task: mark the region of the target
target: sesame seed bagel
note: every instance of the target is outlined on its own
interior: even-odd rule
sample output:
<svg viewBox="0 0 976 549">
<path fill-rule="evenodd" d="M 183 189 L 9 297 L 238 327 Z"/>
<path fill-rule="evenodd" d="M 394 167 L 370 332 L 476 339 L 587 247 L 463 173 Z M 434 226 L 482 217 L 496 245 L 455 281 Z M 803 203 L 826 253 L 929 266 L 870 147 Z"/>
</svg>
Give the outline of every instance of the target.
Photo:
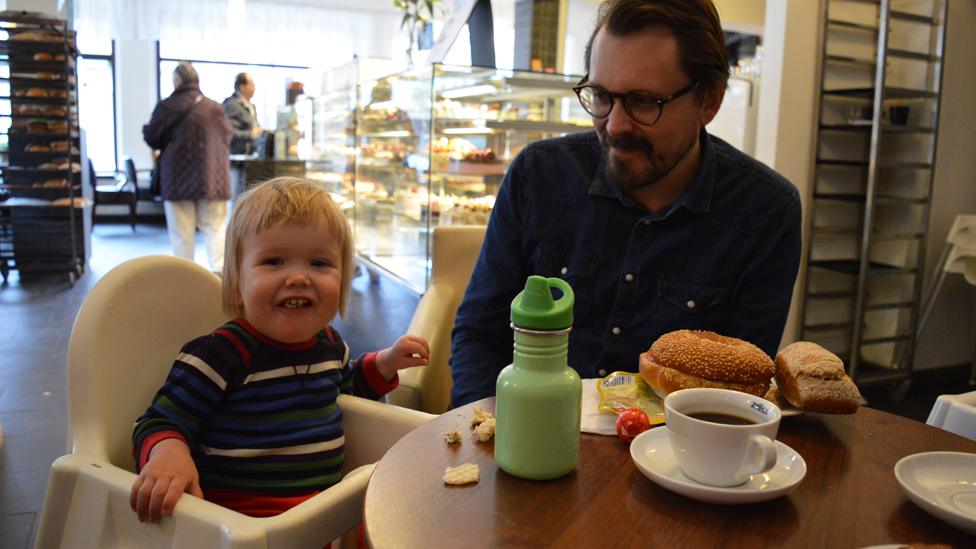
<svg viewBox="0 0 976 549">
<path fill-rule="evenodd" d="M 649 354 L 648 360 L 659 366 L 676 370 L 680 372 L 712 381 L 748 385 L 768 385 L 775 372 L 775 365 L 768 355 L 754 345 L 738 338 L 723 336 L 709 331 L 679 330 L 662 335 L 645 354 Z"/>
<path fill-rule="evenodd" d="M 765 395 L 769 390 L 771 380 L 755 383 L 736 383 L 724 381 L 710 380 L 656 364 L 652 360 L 652 356 L 650 352 L 640 355 L 640 374 L 652 389 L 662 398 L 672 392 L 683 389 L 692 388 L 713 388 L 733 390 L 759 396 Z"/>
</svg>

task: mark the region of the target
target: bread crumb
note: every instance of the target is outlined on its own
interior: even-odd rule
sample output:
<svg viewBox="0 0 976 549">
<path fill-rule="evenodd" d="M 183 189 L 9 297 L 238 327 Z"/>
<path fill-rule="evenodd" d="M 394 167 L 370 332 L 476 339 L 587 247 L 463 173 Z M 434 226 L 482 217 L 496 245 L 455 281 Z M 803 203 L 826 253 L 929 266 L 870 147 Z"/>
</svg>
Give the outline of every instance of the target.
<svg viewBox="0 0 976 549">
<path fill-rule="evenodd" d="M 471 424 L 473 428 L 479 426 L 480 424 L 488 419 L 494 419 L 493 414 L 484 410 L 479 406 L 475 406 L 473 410 L 474 416 Z"/>
<path fill-rule="evenodd" d="M 494 417 L 487 418 L 478 425 L 475 430 L 475 434 L 479 442 L 487 442 L 492 439 L 495 432 L 496 422 Z"/>
<path fill-rule="evenodd" d="M 453 444 L 461 442 L 461 435 L 457 428 L 454 428 L 450 431 L 444 433 L 444 437 L 447 444 Z"/>
<path fill-rule="evenodd" d="M 471 463 L 466 463 L 455 467 L 447 467 L 443 476 L 443 480 L 446 485 L 463 485 L 479 482 L 479 465 Z"/>
</svg>

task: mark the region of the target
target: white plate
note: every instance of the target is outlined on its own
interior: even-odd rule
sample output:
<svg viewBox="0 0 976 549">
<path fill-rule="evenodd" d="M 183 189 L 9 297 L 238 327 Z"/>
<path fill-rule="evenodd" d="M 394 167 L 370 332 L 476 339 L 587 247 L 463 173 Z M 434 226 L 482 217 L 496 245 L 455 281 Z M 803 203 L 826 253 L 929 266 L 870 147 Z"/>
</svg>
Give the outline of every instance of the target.
<svg viewBox="0 0 976 549">
<path fill-rule="evenodd" d="M 710 503 L 735 504 L 759 502 L 779 497 L 789 492 L 804 478 L 807 468 L 804 459 L 791 448 L 776 440 L 777 464 L 769 471 L 762 474 L 752 475 L 748 481 L 740 486 L 723 488 L 704 485 L 689 479 L 682 473 L 673 455 L 666 426 L 646 431 L 637 436 L 630 445 L 630 453 L 637 468 L 649 479 L 667 489 L 693 499 Z"/>
<path fill-rule="evenodd" d="M 791 417 L 800 415 L 804 413 L 802 410 L 800 410 L 791 404 L 779 391 L 775 378 L 771 379 L 770 390 L 775 390 L 777 397 L 770 400 L 780 408 L 782 417 Z"/>
<path fill-rule="evenodd" d="M 897 481 L 909 499 L 931 514 L 967 532 L 976 534 L 976 454 L 956 452 L 925 452 L 911 455 L 903 458 L 896 463 L 894 470 Z"/>
</svg>

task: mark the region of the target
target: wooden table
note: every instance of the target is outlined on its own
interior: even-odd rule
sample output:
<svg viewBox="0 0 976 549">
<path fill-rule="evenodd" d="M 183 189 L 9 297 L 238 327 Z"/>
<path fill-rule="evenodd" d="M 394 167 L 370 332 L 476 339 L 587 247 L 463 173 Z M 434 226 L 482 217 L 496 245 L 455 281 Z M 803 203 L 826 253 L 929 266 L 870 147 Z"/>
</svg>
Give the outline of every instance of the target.
<svg viewBox="0 0 976 549">
<path fill-rule="evenodd" d="M 703 503 L 670 492 L 644 477 L 633 464 L 627 444 L 615 437 L 582 434 L 579 464 L 573 473 L 554 481 L 529 481 L 510 476 L 495 466 L 492 444 L 476 443 L 469 427 L 475 405 L 494 411 L 493 397 L 449 412 L 405 435 L 378 463 L 365 495 L 364 521 L 367 539 L 375 548 L 538 547 L 833 547 L 856 548 L 889 543 L 945 543 L 959 548 L 976 546 L 976 539 L 927 514 L 904 496 L 892 472 L 896 462 L 904 456 L 925 451 L 976 451 L 976 442 L 915 421 L 865 407 L 850 417 L 808 414 L 783 419 L 778 438 L 801 454 L 809 467 L 806 477 L 794 491 L 784 497 L 761 503 L 728 506 Z M 478 463 L 481 476 L 479 484 L 457 487 L 446 487 L 441 481 L 445 467 L 467 462 Z M 447 446 L 442 435 L 456 425 L 463 434 L 462 444 Z"/>
</svg>

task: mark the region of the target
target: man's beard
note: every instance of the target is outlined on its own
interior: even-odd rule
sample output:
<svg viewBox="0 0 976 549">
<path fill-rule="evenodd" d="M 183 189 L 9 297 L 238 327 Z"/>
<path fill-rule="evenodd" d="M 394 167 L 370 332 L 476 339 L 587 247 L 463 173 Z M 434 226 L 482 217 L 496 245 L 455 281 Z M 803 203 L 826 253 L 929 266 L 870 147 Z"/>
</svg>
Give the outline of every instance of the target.
<svg viewBox="0 0 976 549">
<path fill-rule="evenodd" d="M 627 135 L 616 138 L 598 134 L 604 158 L 605 174 L 609 182 L 628 194 L 634 191 L 655 185 L 672 172 L 677 165 L 689 152 L 693 148 L 693 143 L 687 146 L 683 152 L 672 161 L 662 166 L 660 161 L 655 163 L 653 144 L 641 137 Z M 610 147 L 638 152 L 640 156 L 626 161 L 614 160 L 610 155 Z"/>
</svg>

